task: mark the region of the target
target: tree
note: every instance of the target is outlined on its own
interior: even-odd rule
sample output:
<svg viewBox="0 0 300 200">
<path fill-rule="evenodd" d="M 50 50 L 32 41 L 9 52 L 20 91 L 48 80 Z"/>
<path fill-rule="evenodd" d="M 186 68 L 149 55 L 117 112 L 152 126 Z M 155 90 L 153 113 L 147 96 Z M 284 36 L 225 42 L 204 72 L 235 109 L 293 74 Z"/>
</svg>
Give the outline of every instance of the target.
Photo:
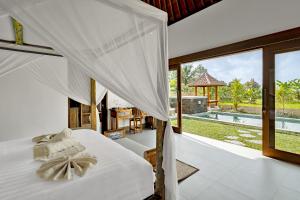
<svg viewBox="0 0 300 200">
<path fill-rule="evenodd" d="M 176 79 L 172 79 L 169 81 L 170 89 L 170 96 L 176 96 L 177 90 L 177 80 Z"/>
<path fill-rule="evenodd" d="M 184 85 L 188 85 L 189 83 L 193 81 L 202 74 L 202 73 L 207 72 L 207 68 L 206 70 L 200 63 L 197 67 L 193 67 L 193 65 L 184 65 L 184 67 L 182 69 L 182 81 Z"/>
<path fill-rule="evenodd" d="M 285 104 L 290 100 L 291 100 L 292 89 L 291 85 L 292 86 L 291 82 L 282 82 L 278 80 L 276 82 L 276 96 L 277 100 L 281 103 L 282 107 L 282 111 L 283 117 L 285 114 Z"/>
<path fill-rule="evenodd" d="M 295 96 L 298 102 L 299 100 L 300 102 L 300 79 L 295 79 L 291 81 L 291 85 L 293 90 L 295 94 Z"/>
<path fill-rule="evenodd" d="M 255 104 L 257 99 L 261 97 L 261 91 L 259 83 L 258 83 L 253 79 L 252 79 L 244 84 L 245 92 L 245 97 L 249 103 L 254 104 Z"/>
<path fill-rule="evenodd" d="M 235 111 L 237 111 L 239 103 L 242 101 L 244 89 L 243 85 L 239 79 L 234 79 L 234 80 L 229 83 L 229 84 L 231 95 L 232 100 Z"/>
<path fill-rule="evenodd" d="M 227 102 L 225 101 L 230 101 L 232 100 L 231 95 L 231 90 L 229 86 L 228 85 L 224 85 L 226 86 L 219 87 L 219 91 L 218 92 L 220 97 L 220 101 Z"/>
<path fill-rule="evenodd" d="M 177 83 L 177 72 L 175 71 L 169 71 L 169 77 L 168 75 L 170 90 L 170 96 L 174 96 L 175 93 L 176 95 Z"/>
<path fill-rule="evenodd" d="M 182 90 L 185 92 L 187 92 L 192 89 L 188 87 L 188 83 L 189 84 L 202 74 L 202 73 L 207 72 L 207 69 L 205 68 L 200 64 L 196 67 L 190 64 L 189 64 L 182 66 L 182 73 L 181 71 L 182 77 L 182 81 L 183 85 Z"/>
</svg>

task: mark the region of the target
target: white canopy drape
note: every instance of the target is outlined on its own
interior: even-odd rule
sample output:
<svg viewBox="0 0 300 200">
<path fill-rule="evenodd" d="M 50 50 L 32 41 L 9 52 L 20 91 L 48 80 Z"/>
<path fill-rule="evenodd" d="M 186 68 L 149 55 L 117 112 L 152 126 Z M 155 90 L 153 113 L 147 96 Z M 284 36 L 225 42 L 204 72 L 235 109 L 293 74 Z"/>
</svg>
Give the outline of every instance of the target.
<svg viewBox="0 0 300 200">
<path fill-rule="evenodd" d="M 0 78 L 3 76 L 7 75 L 7 74 L 19 69 L 36 60 L 40 59 L 43 56 L 36 54 L 31 54 L 15 52 L 10 51 L 6 50 L 1 50 L 0 59 Z"/>
<path fill-rule="evenodd" d="M 116 95 L 110 91 L 107 92 L 108 98 L 108 106 L 107 104 L 108 109 L 119 107 L 124 108 L 128 107 L 132 107 L 132 105 L 128 102 Z"/>
<path fill-rule="evenodd" d="M 4 76 L 17 70 L 22 70 L 27 73 L 31 74 L 33 78 L 59 92 L 64 95 L 69 97 L 81 103 L 89 105 L 91 101 L 90 86 L 90 77 L 82 71 L 76 67 L 72 67 L 71 63 L 69 66 L 66 58 L 60 57 L 56 57 L 37 54 L 18 52 L 6 50 L 0 50 L 0 78 Z M 96 89 L 96 103 L 99 104 L 108 89 L 105 88 L 97 82 Z"/>
<path fill-rule="evenodd" d="M 60 57 L 43 56 L 43 57 L 37 60 L 33 61 L 25 66 L 28 71 L 32 73 L 37 80 L 47 85 L 65 95 L 83 104 L 90 105 L 91 99 L 90 86 L 90 77 L 86 74 L 81 71 L 76 65 L 68 64 L 67 59 Z M 97 81 L 96 90 L 96 104 L 100 103 L 105 94 L 107 90 L 101 85 Z"/>
<path fill-rule="evenodd" d="M 41 0 L 0 0 L 0 7 L 2 8 L 28 28 L 27 32 L 48 43 L 69 61 L 69 70 L 78 70 L 99 82 L 103 86 L 135 106 L 164 121 L 168 121 L 168 82 L 167 78 L 168 66 L 167 43 L 167 14 L 138 0 Z M 168 122 L 165 134 L 163 156 L 164 154 L 163 166 L 165 173 L 166 200 L 178 200 L 174 138 L 171 126 Z"/>
</svg>

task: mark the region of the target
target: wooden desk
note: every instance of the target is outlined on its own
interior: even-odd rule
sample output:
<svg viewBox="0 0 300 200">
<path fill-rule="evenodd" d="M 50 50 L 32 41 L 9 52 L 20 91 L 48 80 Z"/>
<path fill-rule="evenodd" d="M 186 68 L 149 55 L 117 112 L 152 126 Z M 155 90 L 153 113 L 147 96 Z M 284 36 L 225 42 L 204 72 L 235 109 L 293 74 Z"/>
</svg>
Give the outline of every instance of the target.
<svg viewBox="0 0 300 200">
<path fill-rule="evenodd" d="M 114 109 L 110 109 L 111 113 L 110 117 L 111 125 L 111 129 L 114 130 L 119 128 L 118 123 L 119 125 L 119 121 L 125 120 L 129 120 L 132 116 L 132 109 L 130 108 L 112 108 Z"/>
</svg>

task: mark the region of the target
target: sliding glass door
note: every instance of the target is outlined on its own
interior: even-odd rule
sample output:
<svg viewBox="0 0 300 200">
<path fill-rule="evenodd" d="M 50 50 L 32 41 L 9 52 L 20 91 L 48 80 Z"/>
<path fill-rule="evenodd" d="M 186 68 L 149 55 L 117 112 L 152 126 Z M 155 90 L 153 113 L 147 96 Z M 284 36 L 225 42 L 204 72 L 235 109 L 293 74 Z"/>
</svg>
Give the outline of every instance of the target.
<svg viewBox="0 0 300 200">
<path fill-rule="evenodd" d="M 171 121 L 174 132 L 181 133 L 182 133 L 182 124 L 181 120 L 182 116 L 181 107 L 181 70 L 180 65 L 173 65 L 175 66 L 170 66 L 169 71 L 169 86 L 170 84 L 169 93 L 169 104 L 170 102 L 169 109 L 169 116 L 171 119 Z"/>
<path fill-rule="evenodd" d="M 296 163 L 300 163 L 300 39 L 267 46 L 264 50 L 264 66 L 263 113 L 263 128 L 264 132 L 263 139 L 263 151 L 264 155 Z"/>
</svg>

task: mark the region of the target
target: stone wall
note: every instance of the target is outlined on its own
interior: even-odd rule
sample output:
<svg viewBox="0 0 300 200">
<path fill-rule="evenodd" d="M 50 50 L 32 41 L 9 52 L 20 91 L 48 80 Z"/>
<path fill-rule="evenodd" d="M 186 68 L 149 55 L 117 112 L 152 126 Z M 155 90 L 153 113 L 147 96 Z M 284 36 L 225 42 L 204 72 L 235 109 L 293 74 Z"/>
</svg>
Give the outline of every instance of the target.
<svg viewBox="0 0 300 200">
<path fill-rule="evenodd" d="M 193 114 L 198 113 L 207 112 L 207 97 L 203 96 L 183 96 L 182 99 L 182 113 L 185 114 Z M 176 98 L 174 97 L 170 97 L 170 107 L 173 108 L 177 109 L 176 106 Z M 177 110 L 176 111 L 177 113 Z"/>
</svg>

